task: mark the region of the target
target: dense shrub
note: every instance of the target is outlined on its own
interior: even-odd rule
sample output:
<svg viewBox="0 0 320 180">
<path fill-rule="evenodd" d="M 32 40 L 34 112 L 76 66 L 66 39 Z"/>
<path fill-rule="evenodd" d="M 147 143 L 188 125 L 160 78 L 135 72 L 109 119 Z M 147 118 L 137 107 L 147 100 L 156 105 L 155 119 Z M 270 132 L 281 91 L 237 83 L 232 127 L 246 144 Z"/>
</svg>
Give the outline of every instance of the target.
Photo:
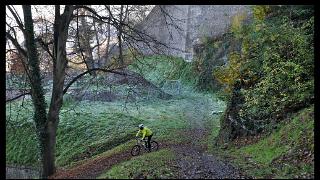
<svg viewBox="0 0 320 180">
<path fill-rule="evenodd" d="M 248 38 L 249 44 L 247 49 L 248 53 L 243 55 L 250 61 L 257 61 L 256 58 L 259 58 L 258 62 L 261 62 L 256 69 L 250 68 L 258 74 L 260 70 L 261 77 L 258 82 L 248 88 L 243 88 L 242 93 L 245 98 L 245 103 L 240 115 L 243 117 L 249 117 L 253 119 L 274 118 L 280 115 L 289 109 L 293 109 L 297 106 L 304 106 L 312 100 L 314 95 L 314 75 L 313 77 L 314 62 L 313 41 L 310 40 L 314 33 L 308 34 L 309 28 L 313 28 L 313 18 L 311 18 L 300 27 L 294 27 L 292 22 L 288 17 L 284 16 L 282 18 L 272 19 L 264 21 L 257 21 L 252 27 L 260 25 L 264 27 L 258 30 L 252 29 L 248 36 L 260 35 L 260 37 L 254 38 Z M 261 52 L 258 57 L 253 55 L 255 52 L 255 44 L 261 45 L 258 48 Z"/>
<path fill-rule="evenodd" d="M 233 34 L 233 38 L 239 40 L 242 44 L 240 52 L 234 52 L 229 54 L 229 63 L 225 66 L 214 69 L 214 75 L 219 82 L 225 85 L 227 92 L 231 95 L 231 91 L 234 90 L 235 82 L 239 82 L 241 87 L 235 98 L 243 98 L 244 100 L 240 104 L 236 104 L 238 110 L 233 116 L 238 118 L 239 124 L 252 124 L 245 127 L 250 131 L 254 131 L 258 129 L 266 129 L 265 125 L 280 119 L 288 113 L 292 112 L 304 107 L 313 102 L 314 96 L 314 52 L 313 35 L 314 19 L 312 15 L 313 10 L 308 6 L 255 6 L 253 10 L 254 14 L 252 23 L 245 25 L 237 26 L 231 30 Z"/>
</svg>

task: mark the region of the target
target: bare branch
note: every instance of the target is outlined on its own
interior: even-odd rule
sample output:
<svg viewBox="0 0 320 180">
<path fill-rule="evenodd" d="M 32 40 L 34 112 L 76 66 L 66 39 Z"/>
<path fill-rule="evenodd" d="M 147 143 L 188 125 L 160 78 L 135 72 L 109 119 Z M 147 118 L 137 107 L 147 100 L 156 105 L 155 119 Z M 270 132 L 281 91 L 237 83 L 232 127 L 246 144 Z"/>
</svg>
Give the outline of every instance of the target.
<svg viewBox="0 0 320 180">
<path fill-rule="evenodd" d="M 26 92 L 17 96 L 13 98 L 9 99 L 6 100 L 6 103 L 13 101 L 23 96 L 27 95 L 31 95 L 31 94 L 30 90 L 29 92 Z"/>
<path fill-rule="evenodd" d="M 78 46 L 80 50 L 80 51 L 83 61 L 85 64 L 88 70 L 89 68 L 90 70 L 88 63 L 87 64 L 86 59 L 83 53 L 80 43 L 79 27 L 79 19 L 78 18 L 79 16 L 77 16 L 77 26 L 76 32 L 77 36 L 76 34 L 77 38 Z M 79 11 L 78 13 L 79 9 L 77 9 L 77 15 L 78 15 Z"/>
<path fill-rule="evenodd" d="M 12 9 L 8 4 L 7 7 L 10 11 L 11 13 L 14 17 L 19 27 L 23 33 L 25 33 L 24 26 L 22 22 L 20 17 L 18 16 L 16 11 L 12 5 Z"/>
<path fill-rule="evenodd" d="M 107 20 L 111 17 L 107 17 L 99 15 L 96 11 L 89 7 L 81 5 L 77 5 L 73 7 L 75 8 L 73 9 L 78 9 L 82 8 L 90 12 L 96 16 L 102 21 L 106 19 Z"/>
<path fill-rule="evenodd" d="M 51 52 L 49 48 L 49 45 L 54 43 L 52 42 L 54 41 L 51 41 L 47 43 L 44 42 L 42 38 L 39 37 L 35 39 L 38 43 L 39 42 L 43 49 L 49 54 L 52 59 L 54 59 L 55 58 L 53 54 Z"/>
<path fill-rule="evenodd" d="M 63 94 L 65 94 L 70 86 L 80 78 L 86 74 L 87 74 L 94 71 L 98 71 L 107 72 L 123 75 L 128 75 L 127 73 L 121 72 L 116 71 L 116 69 L 110 69 L 96 68 L 92 68 L 94 69 L 90 69 L 78 75 L 71 80 L 67 85 L 63 91 Z M 121 68 L 117 68 L 117 69 L 121 69 L 125 67 L 119 67 Z"/>
<path fill-rule="evenodd" d="M 18 39 L 13 38 L 10 33 L 6 32 L 6 36 L 13 44 L 17 49 L 19 52 L 20 53 L 22 54 L 24 58 L 27 58 L 27 53 L 20 45 L 17 40 Z"/>
</svg>

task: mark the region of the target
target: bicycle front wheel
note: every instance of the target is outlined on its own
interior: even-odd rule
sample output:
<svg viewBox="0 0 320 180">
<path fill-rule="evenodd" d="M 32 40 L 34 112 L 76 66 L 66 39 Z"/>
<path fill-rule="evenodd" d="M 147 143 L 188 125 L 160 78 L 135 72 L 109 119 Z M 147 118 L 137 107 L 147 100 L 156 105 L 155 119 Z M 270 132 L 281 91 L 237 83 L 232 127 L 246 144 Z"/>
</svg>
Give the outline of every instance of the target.
<svg viewBox="0 0 320 180">
<path fill-rule="evenodd" d="M 131 151 L 131 155 L 134 156 L 135 156 L 139 155 L 141 147 L 139 145 L 135 145 L 132 149 Z"/>
<path fill-rule="evenodd" d="M 155 151 L 158 150 L 158 146 L 159 146 L 157 142 L 156 141 L 152 141 L 150 142 L 151 146 L 151 151 Z"/>
</svg>

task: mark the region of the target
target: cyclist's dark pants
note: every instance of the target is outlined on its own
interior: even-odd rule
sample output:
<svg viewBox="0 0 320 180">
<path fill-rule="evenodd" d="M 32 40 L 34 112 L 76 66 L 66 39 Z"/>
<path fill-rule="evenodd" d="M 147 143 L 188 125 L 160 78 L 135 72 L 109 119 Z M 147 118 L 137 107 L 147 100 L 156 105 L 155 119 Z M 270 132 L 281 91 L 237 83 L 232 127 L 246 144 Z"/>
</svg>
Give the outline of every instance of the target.
<svg viewBox="0 0 320 180">
<path fill-rule="evenodd" d="M 147 136 L 148 138 L 147 142 L 147 146 L 149 150 L 151 149 L 151 145 L 150 141 L 151 143 L 151 139 L 153 135 L 153 134 L 149 136 Z"/>
</svg>

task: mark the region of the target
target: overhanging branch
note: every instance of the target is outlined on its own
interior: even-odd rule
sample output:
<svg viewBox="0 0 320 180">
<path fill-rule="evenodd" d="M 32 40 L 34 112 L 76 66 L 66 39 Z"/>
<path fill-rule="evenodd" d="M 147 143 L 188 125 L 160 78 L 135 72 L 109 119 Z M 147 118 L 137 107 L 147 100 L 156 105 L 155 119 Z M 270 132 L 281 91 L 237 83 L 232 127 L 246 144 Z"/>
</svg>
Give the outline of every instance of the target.
<svg viewBox="0 0 320 180">
<path fill-rule="evenodd" d="M 70 86 L 80 78 L 86 74 L 87 74 L 94 71 L 98 71 L 107 72 L 123 75 L 129 75 L 129 74 L 122 72 L 116 71 L 116 69 L 113 69 L 109 70 L 111 69 L 96 68 L 92 68 L 94 69 L 90 69 L 78 75 L 71 80 L 64 89 L 63 92 L 63 94 L 65 94 Z M 122 68 L 117 68 L 117 69 L 121 69 Z"/>
<path fill-rule="evenodd" d="M 19 95 L 13 98 L 6 100 L 6 103 L 9 102 L 13 101 L 23 96 L 27 95 L 31 95 L 31 92 L 26 92 L 24 93 Z"/>
</svg>

